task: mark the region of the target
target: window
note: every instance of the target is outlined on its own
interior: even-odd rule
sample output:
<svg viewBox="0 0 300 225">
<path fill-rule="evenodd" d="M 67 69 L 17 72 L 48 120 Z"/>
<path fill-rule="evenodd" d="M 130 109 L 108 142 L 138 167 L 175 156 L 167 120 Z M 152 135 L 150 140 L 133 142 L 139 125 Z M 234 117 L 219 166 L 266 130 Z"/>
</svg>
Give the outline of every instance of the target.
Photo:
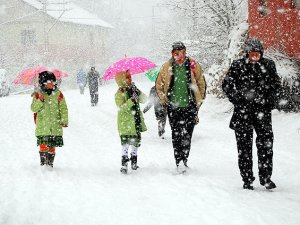
<svg viewBox="0 0 300 225">
<path fill-rule="evenodd" d="M 262 17 L 267 15 L 267 0 L 259 0 L 259 7 L 258 5 L 259 16 Z"/>
<path fill-rule="evenodd" d="M 292 8 L 300 7 L 300 0 L 292 0 L 291 3 Z"/>
<path fill-rule="evenodd" d="M 21 33 L 21 43 L 26 46 L 35 44 L 36 42 L 36 34 L 34 30 L 22 30 Z"/>
</svg>

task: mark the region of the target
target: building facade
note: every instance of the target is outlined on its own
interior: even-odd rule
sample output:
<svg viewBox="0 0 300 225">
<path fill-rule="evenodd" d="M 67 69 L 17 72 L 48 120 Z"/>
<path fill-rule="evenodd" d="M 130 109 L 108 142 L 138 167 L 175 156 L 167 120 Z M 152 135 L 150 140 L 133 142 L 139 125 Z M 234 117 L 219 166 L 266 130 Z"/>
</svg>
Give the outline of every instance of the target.
<svg viewBox="0 0 300 225">
<path fill-rule="evenodd" d="M 258 38 L 263 41 L 265 48 L 274 48 L 284 53 L 292 58 L 299 59 L 300 61 L 300 0 L 248 0 L 249 8 L 249 15 L 248 19 L 249 25 L 249 36 Z"/>
<path fill-rule="evenodd" d="M 1 34 L 0 41 L 0 67 L 16 74 L 20 71 L 28 67 L 40 65 L 61 69 L 70 74 L 74 73 L 80 68 L 94 66 L 99 67 L 107 64 L 107 51 L 109 50 L 110 42 L 109 36 L 112 26 L 99 18 L 67 0 L 46 1 L 44 0 L 0 0 L 0 30 Z"/>
</svg>

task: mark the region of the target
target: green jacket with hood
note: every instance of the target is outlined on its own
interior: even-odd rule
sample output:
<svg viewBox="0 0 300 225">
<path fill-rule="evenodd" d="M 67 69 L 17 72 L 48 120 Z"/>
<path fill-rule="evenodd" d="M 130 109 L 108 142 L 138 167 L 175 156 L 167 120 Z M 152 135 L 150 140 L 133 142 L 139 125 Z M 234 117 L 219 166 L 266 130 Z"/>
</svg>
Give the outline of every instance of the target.
<svg viewBox="0 0 300 225">
<path fill-rule="evenodd" d="M 31 106 L 31 110 L 37 113 L 36 122 L 36 127 L 35 134 L 38 138 L 38 136 L 63 136 L 63 131 L 62 126 L 68 126 L 68 110 L 64 96 L 60 102 L 59 99 L 61 92 L 57 89 L 55 89 L 50 96 L 43 91 L 39 91 L 33 94 L 33 98 Z M 44 101 L 41 101 L 37 96 L 43 94 L 44 96 Z"/>
<path fill-rule="evenodd" d="M 127 84 L 126 83 L 126 76 L 125 72 L 123 73 L 118 73 L 115 78 L 116 81 L 119 87 L 119 88 L 115 95 L 115 102 L 118 108 L 119 108 L 118 115 L 118 131 L 120 136 L 123 135 L 137 135 L 136 126 L 135 127 L 134 108 L 134 103 L 127 93 L 126 88 Z M 147 130 L 141 110 L 139 112 L 140 116 L 141 126 L 141 132 L 143 132 Z M 147 101 L 147 97 L 144 93 L 140 92 L 139 99 L 139 103 L 144 103 Z"/>
</svg>

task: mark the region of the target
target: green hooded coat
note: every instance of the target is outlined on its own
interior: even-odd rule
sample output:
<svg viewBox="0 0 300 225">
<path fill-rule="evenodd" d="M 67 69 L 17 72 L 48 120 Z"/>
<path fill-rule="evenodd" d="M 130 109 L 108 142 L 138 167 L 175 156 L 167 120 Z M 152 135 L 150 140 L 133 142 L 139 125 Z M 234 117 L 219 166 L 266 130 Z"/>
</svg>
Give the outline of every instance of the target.
<svg viewBox="0 0 300 225">
<path fill-rule="evenodd" d="M 134 114 L 134 103 L 127 93 L 126 88 L 127 84 L 126 83 L 126 76 L 125 72 L 123 73 L 117 73 L 115 79 L 119 87 L 119 88 L 115 95 L 115 102 L 118 108 L 119 108 L 118 115 L 118 131 L 120 136 L 123 135 L 138 135 L 137 131 L 136 130 Z M 147 130 L 141 110 L 139 110 L 141 125 L 141 132 L 143 132 Z M 144 103 L 147 101 L 147 97 L 144 93 L 140 92 L 139 99 L 139 103 Z"/>
<path fill-rule="evenodd" d="M 37 137 L 42 136 L 63 136 L 63 131 L 62 126 L 68 126 L 68 110 L 64 96 L 61 101 L 58 100 L 60 96 L 60 91 L 56 89 L 49 95 L 42 91 L 38 91 L 38 92 L 33 94 L 33 98 L 31 106 L 31 110 L 37 113 L 36 122 L 36 127 L 35 134 Z M 43 94 L 44 96 L 44 101 L 42 101 L 36 97 L 36 94 L 40 95 Z"/>
</svg>

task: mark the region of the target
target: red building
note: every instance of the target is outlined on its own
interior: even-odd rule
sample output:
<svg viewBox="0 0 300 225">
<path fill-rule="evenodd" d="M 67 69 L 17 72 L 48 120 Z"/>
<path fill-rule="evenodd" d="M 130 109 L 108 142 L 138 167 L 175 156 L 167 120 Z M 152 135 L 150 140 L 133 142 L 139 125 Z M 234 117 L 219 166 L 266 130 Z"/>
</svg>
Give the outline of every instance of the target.
<svg viewBox="0 0 300 225">
<path fill-rule="evenodd" d="M 300 0 L 248 0 L 249 10 L 249 15 L 248 19 L 249 23 L 249 36 L 258 38 L 258 39 L 262 40 L 265 48 L 273 48 L 277 49 L 291 57 L 300 60 Z"/>
</svg>

